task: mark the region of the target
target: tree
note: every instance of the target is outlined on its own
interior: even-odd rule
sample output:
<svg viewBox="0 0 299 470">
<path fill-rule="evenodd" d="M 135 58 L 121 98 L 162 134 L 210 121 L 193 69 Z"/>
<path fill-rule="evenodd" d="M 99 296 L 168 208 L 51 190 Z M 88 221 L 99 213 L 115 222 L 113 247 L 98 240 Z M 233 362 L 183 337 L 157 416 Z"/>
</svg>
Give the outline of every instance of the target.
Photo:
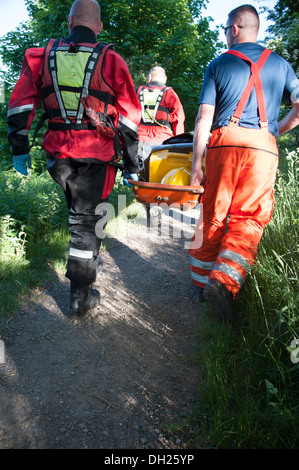
<svg viewBox="0 0 299 470">
<path fill-rule="evenodd" d="M 276 52 L 282 56 L 292 64 L 297 75 L 299 71 L 299 17 L 298 4 L 297 0 L 279 0 L 272 11 L 268 9 L 268 19 L 275 23 L 268 28 L 268 32 L 276 39 L 272 38 L 271 47 Z"/>
<path fill-rule="evenodd" d="M 186 117 L 186 130 L 193 130 L 204 72 L 208 64 L 215 56 L 222 45 L 218 40 L 218 32 L 210 31 L 207 19 L 200 17 L 201 9 L 207 0 L 143 0 L 101 0 L 103 28 L 100 38 L 103 42 L 107 42 L 115 44 L 116 51 L 126 60 L 133 78 L 136 87 L 147 82 L 148 72 L 155 65 L 160 65 L 166 69 L 168 78 L 167 86 L 172 86 L 178 94 L 184 106 Z M 14 81 L 20 70 L 23 56 L 27 47 L 44 46 L 51 37 L 65 37 L 68 33 L 67 19 L 72 0 L 63 1 L 57 0 L 27 0 L 30 21 L 15 32 L 8 33 L 2 40 L 0 52 L 3 61 L 9 69 L 10 81 Z"/>
<path fill-rule="evenodd" d="M 267 30 L 270 34 L 270 38 L 267 39 L 266 46 L 287 60 L 291 63 L 297 75 L 299 71 L 299 19 L 298 4 L 296 0 L 278 0 L 273 10 L 266 9 L 268 12 L 268 19 L 274 22 Z M 296 128 L 279 138 L 279 142 L 281 149 L 286 147 L 289 149 L 297 147 L 299 140 L 298 129 Z M 281 109 L 280 117 L 282 118 L 289 111 L 290 107 L 284 105 Z"/>
</svg>

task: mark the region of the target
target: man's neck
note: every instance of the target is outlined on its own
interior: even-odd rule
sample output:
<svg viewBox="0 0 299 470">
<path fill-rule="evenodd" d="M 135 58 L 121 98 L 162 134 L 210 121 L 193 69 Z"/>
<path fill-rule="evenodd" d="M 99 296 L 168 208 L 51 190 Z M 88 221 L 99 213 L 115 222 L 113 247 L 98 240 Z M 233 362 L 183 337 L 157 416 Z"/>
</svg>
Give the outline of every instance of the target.
<svg viewBox="0 0 299 470">
<path fill-rule="evenodd" d="M 154 80 L 152 81 L 151 81 L 147 84 L 150 86 L 163 86 L 167 85 L 165 83 Z"/>
<path fill-rule="evenodd" d="M 65 40 L 67 43 L 71 41 L 73 41 L 79 43 L 95 43 L 97 42 L 97 38 L 95 34 L 91 29 L 87 27 L 82 25 L 78 25 L 78 26 L 73 27 L 71 33 Z"/>
</svg>

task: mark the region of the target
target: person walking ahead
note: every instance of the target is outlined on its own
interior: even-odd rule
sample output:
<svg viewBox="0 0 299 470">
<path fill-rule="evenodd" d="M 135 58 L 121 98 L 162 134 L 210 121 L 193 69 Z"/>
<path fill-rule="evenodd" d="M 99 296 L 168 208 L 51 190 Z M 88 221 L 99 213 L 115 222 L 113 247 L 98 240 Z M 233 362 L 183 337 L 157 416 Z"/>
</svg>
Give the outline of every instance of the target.
<svg viewBox="0 0 299 470">
<path fill-rule="evenodd" d="M 137 95 L 141 103 L 142 109 L 142 116 L 138 132 L 139 146 L 139 156 L 142 161 L 148 156 L 152 147 L 162 144 L 163 141 L 173 136 L 184 132 L 184 126 L 185 116 L 182 104 L 176 92 L 170 87 L 166 86 L 167 78 L 165 69 L 159 66 L 154 66 L 149 73 L 149 81 L 148 85 L 140 86 L 137 91 Z"/>
<path fill-rule="evenodd" d="M 206 159 L 206 174 L 205 191 L 203 197 L 203 221 L 197 228 L 190 247 L 191 277 L 201 300 L 209 303 L 215 316 L 229 320 L 232 316 L 233 301 L 244 283 L 247 274 L 255 260 L 257 249 L 265 226 L 271 219 L 274 201 L 273 192 L 278 160 L 277 136 L 297 126 L 299 122 L 299 101 L 296 97 L 295 88 L 298 83 L 293 69 L 290 64 L 275 53 L 268 50 L 256 43 L 259 26 L 259 17 L 254 7 L 246 4 L 231 11 L 224 29 L 229 50 L 210 63 L 206 72 L 200 98 L 194 138 L 194 152 L 190 185 L 201 185 L 205 179 L 202 168 L 202 157 L 213 121 L 212 135 L 209 141 Z M 283 94 L 292 103 L 293 107 L 286 117 L 278 124 L 277 120 Z"/>
<path fill-rule="evenodd" d="M 42 100 L 48 123 L 48 131 L 44 134 L 42 146 L 48 156 L 48 170 L 53 179 L 61 185 L 65 194 L 69 210 L 69 227 L 71 234 L 66 276 L 71 282 L 70 315 L 82 315 L 90 309 L 99 306 L 100 292 L 90 287 L 96 278 L 98 255 L 101 241 L 96 235 L 96 226 L 103 216 L 103 211 L 96 210 L 99 204 L 106 200 L 114 185 L 116 169 L 111 163 L 119 157 L 120 151 L 118 132 L 122 134 L 125 167 L 127 173 L 136 179 L 139 168 L 137 152 L 137 133 L 141 115 L 141 109 L 127 65 L 111 46 L 98 42 L 97 37 L 102 28 L 99 4 L 93 0 L 76 0 L 71 7 L 68 20 L 69 28 L 69 36 L 61 40 L 51 39 L 46 47 L 33 48 L 26 50 L 20 77 L 12 93 L 8 108 L 8 138 L 12 148 L 14 168 L 21 173 L 27 175 L 27 167 L 31 165 L 28 136 L 38 103 Z M 93 115 L 89 112 L 87 108 L 93 108 Z"/>
</svg>

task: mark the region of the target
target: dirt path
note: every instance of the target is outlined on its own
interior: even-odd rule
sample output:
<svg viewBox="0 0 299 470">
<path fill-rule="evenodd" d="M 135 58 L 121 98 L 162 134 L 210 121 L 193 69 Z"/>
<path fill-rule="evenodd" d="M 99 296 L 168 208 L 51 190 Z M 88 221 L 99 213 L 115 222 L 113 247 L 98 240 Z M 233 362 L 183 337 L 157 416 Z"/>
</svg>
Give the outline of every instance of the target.
<svg viewBox="0 0 299 470">
<path fill-rule="evenodd" d="M 192 447 L 192 429 L 185 427 L 182 434 L 180 428 L 185 416 L 194 410 L 200 376 L 199 366 L 192 363 L 198 324 L 199 310 L 190 281 L 188 252 L 182 239 L 159 235 L 157 230 L 149 232 L 146 227 L 129 224 L 127 233 L 109 241 L 107 250 L 102 252 L 104 270 L 98 277 L 96 285 L 102 296 L 101 308 L 78 320 L 65 317 L 70 287 L 64 276 L 57 276 L 57 281 L 36 292 L 33 300 L 26 303 L 18 314 L 8 321 L 2 338 L 5 346 L 5 363 L 0 365 L 0 449 L 182 449 Z"/>
</svg>

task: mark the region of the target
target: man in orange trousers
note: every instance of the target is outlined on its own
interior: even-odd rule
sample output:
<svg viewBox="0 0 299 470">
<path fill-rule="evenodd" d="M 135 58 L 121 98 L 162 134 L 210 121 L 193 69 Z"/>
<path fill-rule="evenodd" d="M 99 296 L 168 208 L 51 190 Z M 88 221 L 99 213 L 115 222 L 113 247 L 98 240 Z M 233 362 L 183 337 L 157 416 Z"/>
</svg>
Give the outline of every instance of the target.
<svg viewBox="0 0 299 470">
<path fill-rule="evenodd" d="M 256 43 L 259 26 L 258 12 L 250 5 L 243 5 L 229 12 L 225 32 L 229 50 L 210 63 L 206 72 L 200 99 L 195 128 L 191 185 L 205 184 L 202 221 L 196 229 L 190 248 L 191 277 L 200 301 L 207 301 L 211 306 L 213 315 L 220 319 L 232 320 L 233 301 L 242 286 L 256 256 L 258 246 L 265 226 L 271 219 L 274 202 L 273 190 L 278 162 L 277 136 L 297 126 L 299 121 L 298 81 L 291 65 L 279 56 Z M 287 97 L 293 108 L 279 124 L 277 120 L 283 95 Z M 206 176 L 203 172 L 202 160 L 211 127 L 213 132 L 208 145 L 206 160 Z"/>
</svg>

